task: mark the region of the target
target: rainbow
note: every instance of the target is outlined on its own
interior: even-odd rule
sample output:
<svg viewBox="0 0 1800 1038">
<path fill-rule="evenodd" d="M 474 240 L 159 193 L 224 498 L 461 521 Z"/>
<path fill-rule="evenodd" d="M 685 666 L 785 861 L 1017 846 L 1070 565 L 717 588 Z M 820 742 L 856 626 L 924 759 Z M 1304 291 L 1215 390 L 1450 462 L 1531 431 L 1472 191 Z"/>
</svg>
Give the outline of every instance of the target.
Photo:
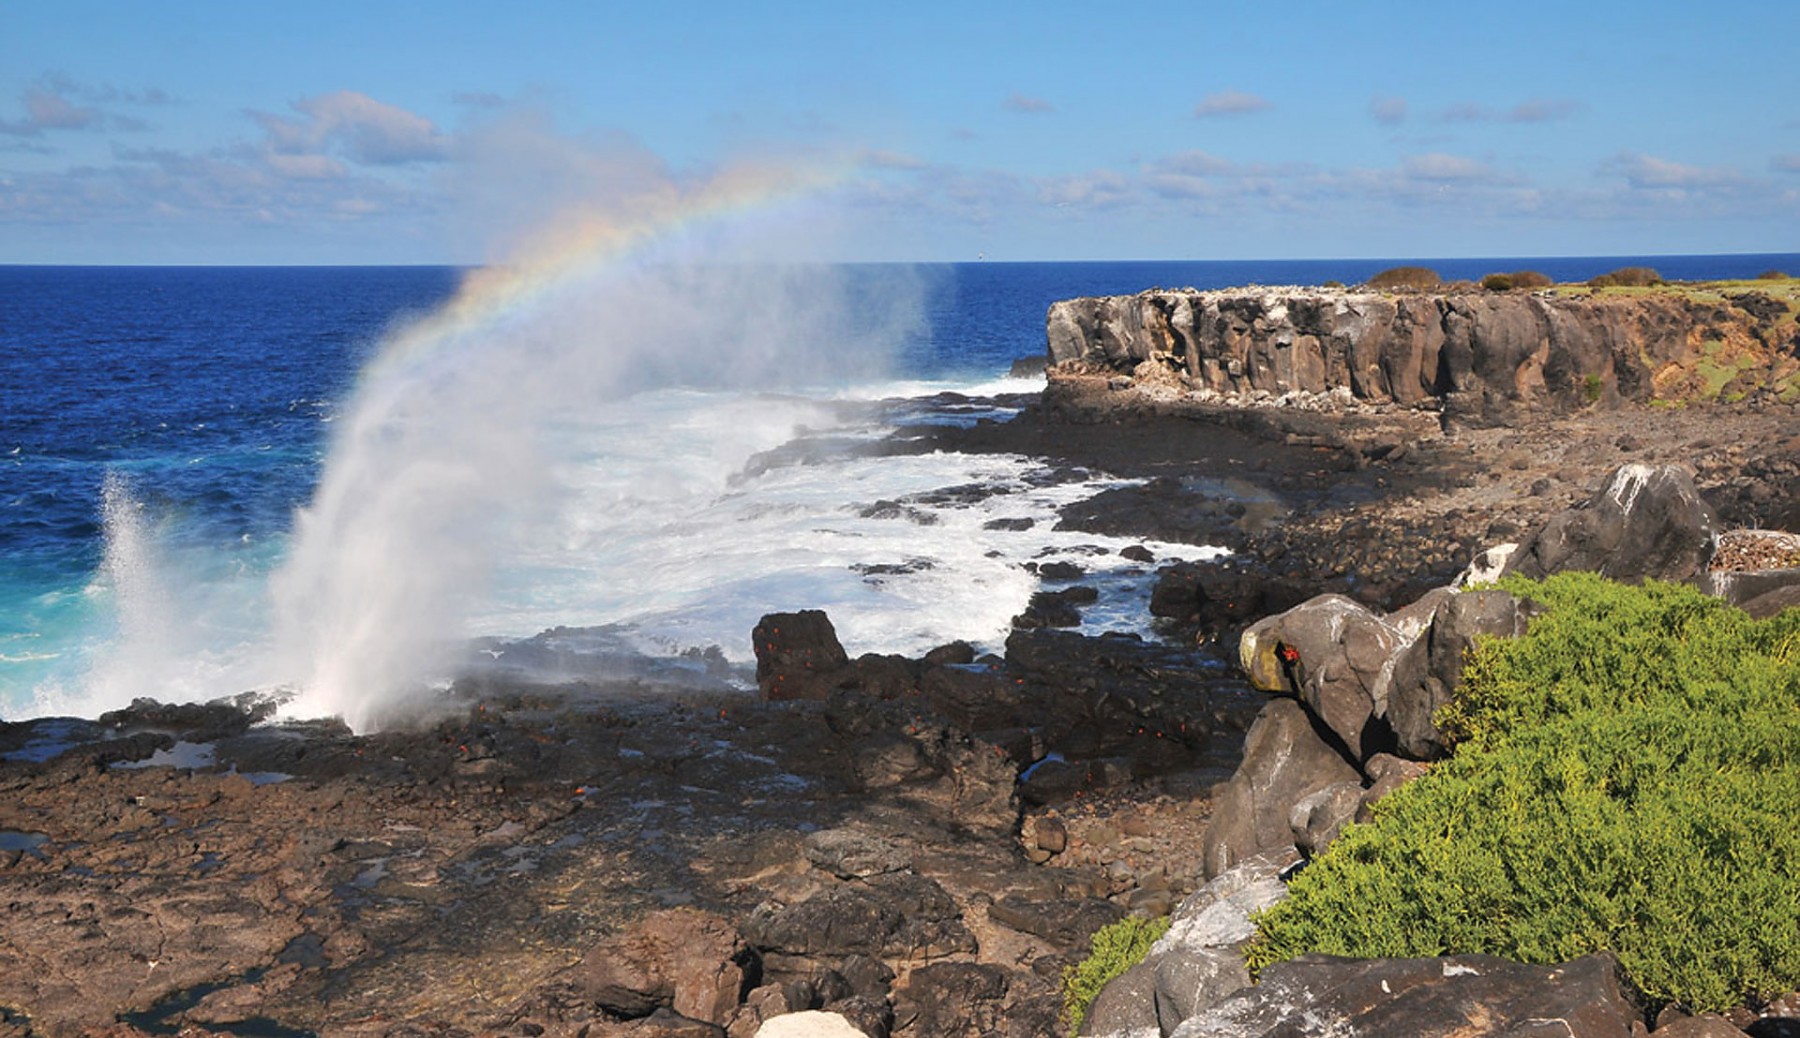
<svg viewBox="0 0 1800 1038">
<path fill-rule="evenodd" d="M 394 335 L 389 345 L 364 372 L 364 382 L 389 377 L 426 360 L 428 354 L 534 304 L 538 299 L 572 283 L 577 283 L 679 231 L 817 192 L 843 179 L 849 162 L 800 168 L 762 164 L 739 164 L 722 171 L 699 187 L 685 189 L 671 181 L 628 200 L 628 204 L 566 213 L 533 235 L 505 262 L 471 271 L 448 303 Z"/>
</svg>

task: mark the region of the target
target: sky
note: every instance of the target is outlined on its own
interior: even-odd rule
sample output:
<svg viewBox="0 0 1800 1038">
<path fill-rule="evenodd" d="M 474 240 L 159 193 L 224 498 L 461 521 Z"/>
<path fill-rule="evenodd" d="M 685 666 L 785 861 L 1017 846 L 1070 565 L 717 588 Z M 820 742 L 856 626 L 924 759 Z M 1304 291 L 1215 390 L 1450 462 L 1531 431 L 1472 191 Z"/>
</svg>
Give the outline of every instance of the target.
<svg viewBox="0 0 1800 1038">
<path fill-rule="evenodd" d="M 836 261 L 930 261 L 1635 255 L 1800 251 L 1800 5 L 1791 0 L 1463 4 L 1391 2 L 936 3 L 455 2 L 170 3 L 0 0 L 0 263 L 367 264 L 492 262 L 528 230 L 592 199 L 687 191 L 745 163 L 793 170 L 805 189 L 770 210 L 764 225 L 776 253 Z"/>
</svg>

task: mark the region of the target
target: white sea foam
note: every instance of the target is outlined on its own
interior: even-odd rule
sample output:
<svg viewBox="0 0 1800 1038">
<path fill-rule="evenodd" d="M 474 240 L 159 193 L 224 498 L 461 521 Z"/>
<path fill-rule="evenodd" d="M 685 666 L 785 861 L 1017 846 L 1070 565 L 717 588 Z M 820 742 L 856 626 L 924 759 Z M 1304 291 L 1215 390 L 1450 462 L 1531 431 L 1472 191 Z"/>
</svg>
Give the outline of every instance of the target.
<svg viewBox="0 0 1800 1038">
<path fill-rule="evenodd" d="M 1070 559 L 1086 567 L 1102 599 L 1084 610 L 1089 630 L 1144 630 L 1147 579 L 1117 551 L 1133 541 L 1053 530 L 1059 509 L 1115 482 L 1055 483 L 1040 463 L 1018 456 L 941 454 L 884 456 L 876 449 L 896 413 L 916 422 L 933 407 L 921 400 L 894 404 L 902 394 L 992 389 L 996 384 L 871 382 L 812 394 L 681 388 L 640 391 L 545 429 L 547 506 L 494 556 L 492 582 L 455 631 L 431 632 L 439 666 L 420 669 L 420 680 L 442 680 L 459 654 L 446 644 L 464 636 L 524 639 L 550 627 L 611 625 L 642 652 L 659 655 L 716 645 L 734 662 L 751 658 L 749 631 L 766 611 L 826 609 L 848 651 L 915 653 L 956 638 L 997 650 L 1040 582 L 1025 564 Z M 83 597 L 115 621 L 98 629 L 86 669 L 39 684 L 34 707 L 7 712 L 95 714 L 146 695 L 165 700 L 205 699 L 285 682 L 267 653 L 268 581 L 280 539 L 254 548 L 180 545 L 169 521 L 133 499 L 127 480 L 114 477 L 106 490 L 107 560 Z M 1210 549 L 1150 542 L 1159 558 L 1205 556 Z M 297 714 L 322 712 L 301 702 Z"/>
</svg>

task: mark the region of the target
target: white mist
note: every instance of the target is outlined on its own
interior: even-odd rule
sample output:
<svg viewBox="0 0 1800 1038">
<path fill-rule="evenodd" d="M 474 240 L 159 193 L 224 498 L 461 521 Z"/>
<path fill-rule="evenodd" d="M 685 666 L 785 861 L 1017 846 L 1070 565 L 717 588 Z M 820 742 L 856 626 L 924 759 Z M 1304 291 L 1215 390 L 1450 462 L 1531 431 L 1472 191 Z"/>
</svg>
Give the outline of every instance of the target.
<svg viewBox="0 0 1800 1038">
<path fill-rule="evenodd" d="M 607 428 L 607 412 L 636 394 L 683 386 L 733 389 L 828 384 L 875 373 L 892 342 L 912 329 L 920 311 L 916 294 L 903 284 L 879 298 L 851 300 L 831 266 L 761 264 L 744 244 L 753 228 L 717 219 L 705 235 L 666 229 L 703 200 L 690 198 L 645 223 L 571 228 L 581 247 L 512 269 L 480 273 L 442 310 L 393 335 L 342 409 L 315 497 L 298 517 L 290 557 L 271 583 L 275 609 L 275 670 L 298 689 L 295 714 L 337 714 L 364 730 L 432 680 L 492 594 L 497 571 L 531 552 L 534 539 L 556 536 L 573 471 L 606 463 L 607 446 L 589 438 Z M 782 442 L 804 425 L 814 406 L 797 400 L 759 415 L 762 431 L 722 429 L 709 480 L 718 479 L 764 441 Z M 672 459 L 662 477 L 682 485 L 693 459 Z M 650 476 L 642 491 L 662 501 L 680 497 Z M 644 427 L 629 434 L 654 444 L 660 430 Z M 850 310 L 852 302 L 882 308 L 875 316 Z"/>
</svg>

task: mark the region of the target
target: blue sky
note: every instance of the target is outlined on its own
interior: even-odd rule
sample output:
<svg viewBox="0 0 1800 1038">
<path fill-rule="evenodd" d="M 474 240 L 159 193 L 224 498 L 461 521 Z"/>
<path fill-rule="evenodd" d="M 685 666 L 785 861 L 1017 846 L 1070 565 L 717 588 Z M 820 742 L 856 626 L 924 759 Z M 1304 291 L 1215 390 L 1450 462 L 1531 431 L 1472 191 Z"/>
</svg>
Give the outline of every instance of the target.
<svg viewBox="0 0 1800 1038">
<path fill-rule="evenodd" d="M 479 263 L 519 230 L 586 196 L 691 185 L 747 159 L 835 169 L 833 185 L 785 214 L 791 250 L 850 260 L 1406 257 L 1800 251 L 1800 4 L 1635 2 L 1142 4 L 820 3 L 104 3 L 20 0 L 0 7 L 0 263 Z"/>
</svg>

